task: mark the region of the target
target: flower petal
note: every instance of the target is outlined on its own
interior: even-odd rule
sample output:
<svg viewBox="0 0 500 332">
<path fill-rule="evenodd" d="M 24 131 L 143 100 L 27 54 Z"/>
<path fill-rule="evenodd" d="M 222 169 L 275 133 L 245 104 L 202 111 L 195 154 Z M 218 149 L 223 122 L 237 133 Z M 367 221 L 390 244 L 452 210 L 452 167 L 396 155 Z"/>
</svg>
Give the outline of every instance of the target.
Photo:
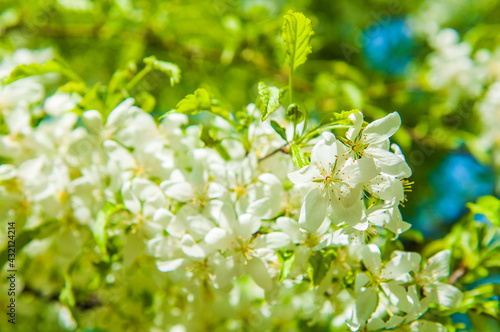
<svg viewBox="0 0 500 332">
<path fill-rule="evenodd" d="M 418 253 L 414 252 L 395 251 L 392 256 L 392 259 L 386 265 L 382 270 L 380 276 L 383 279 L 395 279 L 404 274 L 408 273 L 417 269 L 420 265 L 421 257 Z"/>
<path fill-rule="evenodd" d="M 448 284 L 438 283 L 432 283 L 424 285 L 424 293 L 430 298 L 432 302 L 437 303 L 443 306 L 448 307 L 457 307 L 462 301 L 463 297 L 463 293 L 457 288 L 453 286 Z"/>
<path fill-rule="evenodd" d="M 363 135 L 365 142 L 368 142 L 372 144 L 382 142 L 386 140 L 390 137 L 400 128 L 401 124 L 401 120 L 400 116 L 396 111 L 382 118 L 374 121 L 369 124 L 363 131 Z"/>
<path fill-rule="evenodd" d="M 403 159 L 391 152 L 381 148 L 369 147 L 364 150 L 365 155 L 374 158 L 377 165 L 379 169 L 383 172 L 393 176 L 398 177 L 406 178 L 411 177 L 412 171 L 404 159 Z"/>
<path fill-rule="evenodd" d="M 305 196 L 304 202 L 302 206 L 300 215 L 299 222 L 300 227 L 306 230 L 311 233 L 317 231 L 320 226 L 325 218 L 326 214 L 327 204 L 328 199 L 323 194 L 320 188 L 314 188 Z"/>
<path fill-rule="evenodd" d="M 311 152 L 311 164 L 316 165 L 316 164 L 320 165 L 325 168 L 330 167 L 330 165 L 334 165 L 337 158 L 337 141 L 334 135 L 330 133 L 326 132 L 323 135 L 323 139 L 318 142 L 313 148 Z"/>
<path fill-rule="evenodd" d="M 381 266 L 381 254 L 380 250 L 378 246 L 373 244 L 365 245 L 361 252 L 362 260 L 364 264 L 371 273 L 377 276 L 379 275 Z"/>
<path fill-rule="evenodd" d="M 185 234 L 187 235 L 184 235 L 181 241 L 181 250 L 188 256 L 195 259 L 202 259 L 206 256 L 204 251 L 194 240 L 189 234 Z"/>
<path fill-rule="evenodd" d="M 185 259 L 181 258 L 172 260 L 164 261 L 160 261 L 156 262 L 157 267 L 160 272 L 171 272 L 176 270 L 181 266 L 182 266 L 185 261 Z"/>
<path fill-rule="evenodd" d="M 272 289 L 272 281 L 266 266 L 260 258 L 256 256 L 252 256 L 247 262 L 247 264 L 245 267 L 245 272 L 249 274 L 258 286 L 259 286 L 265 290 L 268 291 Z"/>
<path fill-rule="evenodd" d="M 349 128 L 350 129 L 346 132 L 346 136 L 349 140 L 354 141 L 354 140 L 358 135 L 362 127 L 363 121 L 363 114 L 359 111 L 349 115 L 349 117 L 353 122 L 353 127 Z"/>
<path fill-rule="evenodd" d="M 439 252 L 430 258 L 429 257 L 428 261 L 425 266 L 424 271 L 421 277 L 428 281 L 436 281 L 449 276 L 450 272 L 450 262 L 451 250 L 444 250 Z"/>
</svg>

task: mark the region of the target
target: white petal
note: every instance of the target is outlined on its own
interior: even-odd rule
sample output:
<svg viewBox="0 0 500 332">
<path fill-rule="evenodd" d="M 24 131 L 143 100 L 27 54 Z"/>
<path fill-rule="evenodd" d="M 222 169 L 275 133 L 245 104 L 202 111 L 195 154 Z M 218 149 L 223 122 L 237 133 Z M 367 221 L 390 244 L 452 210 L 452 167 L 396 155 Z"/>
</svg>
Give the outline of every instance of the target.
<svg viewBox="0 0 500 332">
<path fill-rule="evenodd" d="M 341 181 L 353 185 L 368 181 L 376 177 L 380 173 L 376 166 L 374 162 L 371 158 L 363 158 L 356 160 L 351 158 L 346 161 L 344 165 L 341 169 L 339 175 Z"/>
<path fill-rule="evenodd" d="M 4 165 L 0 165 L 0 181 L 3 181 L 11 179 L 17 176 L 17 172 L 15 167 L 14 165 L 6 164 L 2 164 Z"/>
<path fill-rule="evenodd" d="M 258 257 L 252 256 L 250 260 L 247 261 L 247 265 L 245 267 L 245 272 L 249 274 L 258 286 L 262 288 L 267 291 L 271 290 L 273 285 L 272 281 L 266 266 L 262 260 Z"/>
<path fill-rule="evenodd" d="M 230 284 L 235 275 L 235 271 L 234 262 L 232 258 L 226 259 L 221 257 L 221 261 L 217 261 L 217 266 L 214 273 L 215 277 L 214 281 L 218 288 L 223 288 Z"/>
<path fill-rule="evenodd" d="M 298 170 L 288 174 L 288 178 L 295 184 L 299 184 L 308 182 L 312 182 L 315 177 L 319 178 L 320 174 L 315 166 L 308 165 Z"/>
<path fill-rule="evenodd" d="M 406 313 L 410 312 L 411 308 L 411 304 L 408 300 L 408 296 L 407 292 L 403 286 L 399 285 L 397 281 L 392 280 L 391 282 L 387 283 L 382 283 L 381 286 L 385 293 L 388 297 L 391 303 L 395 305 L 400 310 Z"/>
<path fill-rule="evenodd" d="M 457 288 L 453 286 L 448 284 L 438 283 L 433 283 L 429 284 L 424 284 L 424 293 L 434 302 L 446 307 L 457 307 L 462 301 L 463 297 L 463 293 Z"/>
<path fill-rule="evenodd" d="M 133 193 L 131 189 L 132 185 L 130 181 L 126 181 L 128 182 L 125 182 L 121 189 L 121 193 L 122 195 L 124 204 L 127 209 L 131 212 L 135 214 L 141 214 L 141 205 L 139 200 Z"/>
<path fill-rule="evenodd" d="M 429 258 L 422 275 L 423 278 L 428 281 L 436 281 L 449 276 L 450 270 L 450 261 L 451 251 L 447 249 L 439 252 L 430 258 Z"/>
<path fill-rule="evenodd" d="M 337 141 L 331 133 L 326 132 L 322 134 L 324 135 L 323 140 L 319 141 L 313 148 L 311 154 L 311 164 L 314 165 L 318 164 L 318 167 L 321 166 L 325 168 L 330 167 L 334 165 L 337 158 Z"/>
<path fill-rule="evenodd" d="M 234 209 L 231 205 L 227 203 L 223 203 L 218 212 L 214 208 L 214 217 L 215 221 L 223 228 L 232 232 L 237 230 L 239 226 L 236 219 L 236 215 Z"/>
<path fill-rule="evenodd" d="M 112 140 L 107 140 L 102 143 L 109 158 L 117 162 L 123 170 L 130 169 L 134 168 L 136 164 L 135 160 L 132 155 L 128 150 L 121 146 L 116 142 Z"/>
<path fill-rule="evenodd" d="M 271 206 L 270 199 L 266 197 L 261 199 L 251 202 L 249 206 L 247 207 L 246 212 L 247 213 L 259 218 L 266 219 L 271 217 Z"/>
<path fill-rule="evenodd" d="M 166 180 L 161 183 L 160 186 L 161 189 L 167 197 L 172 198 L 179 201 L 184 202 L 194 199 L 194 190 L 192 185 L 188 182 L 177 182 L 170 180 Z"/>
<path fill-rule="evenodd" d="M 300 231 L 298 222 L 288 217 L 279 217 L 276 222 L 279 228 L 288 235 L 291 240 L 292 241 L 297 244 L 301 242 L 305 236 L 305 234 L 304 233 Z"/>
<path fill-rule="evenodd" d="M 380 277 L 383 279 L 395 279 L 402 275 L 416 270 L 420 266 L 421 257 L 418 253 L 414 252 L 409 252 L 395 251 L 392 256 L 391 262 L 390 260 L 381 272 Z"/>
<path fill-rule="evenodd" d="M 121 103 L 117 106 L 113 110 L 109 115 L 107 119 L 106 125 L 109 126 L 114 126 L 121 125 L 122 123 L 125 119 L 129 110 L 132 106 L 134 103 L 134 99 L 132 98 L 127 98 Z"/>
<path fill-rule="evenodd" d="M 226 188 L 222 185 L 218 183 L 214 182 L 212 182 L 208 185 L 207 194 L 207 198 L 212 199 L 221 199 L 227 192 Z"/>
<path fill-rule="evenodd" d="M 374 121 L 367 126 L 363 131 L 363 136 L 365 141 L 371 143 L 370 144 L 383 142 L 393 135 L 401 126 L 401 118 L 397 112 L 394 112 L 382 118 Z"/>
<path fill-rule="evenodd" d="M 410 324 L 410 331 L 413 332 L 446 332 L 447 330 L 444 326 L 438 323 L 422 320 L 417 320 L 419 321 L 415 321 Z"/>
<path fill-rule="evenodd" d="M 231 246 L 231 243 L 233 239 L 228 233 L 228 232 L 223 229 L 219 228 L 215 228 L 211 230 L 210 230 L 205 237 L 204 240 L 207 244 L 214 246 L 216 249 L 224 251 L 228 250 Z"/>
<path fill-rule="evenodd" d="M 306 230 L 311 233 L 316 232 L 325 219 L 326 213 L 327 204 L 328 200 L 326 196 L 323 196 L 323 193 L 320 188 L 315 188 L 308 193 L 305 198 L 302 206 L 300 215 L 299 222 L 300 227 Z"/>
<path fill-rule="evenodd" d="M 290 238 L 286 233 L 280 232 L 273 232 L 260 236 L 260 238 L 263 238 L 265 242 L 267 248 L 274 249 L 278 249 L 283 248 L 287 246 L 291 243 Z"/>
<path fill-rule="evenodd" d="M 391 217 L 388 224 L 386 226 L 387 230 L 388 229 L 396 235 L 396 237 L 407 230 L 412 226 L 408 223 L 403 221 L 402 218 L 401 214 L 398 207 L 396 206 L 388 210 L 389 214 Z"/>
<path fill-rule="evenodd" d="M 386 201 L 392 201 L 395 197 L 398 203 L 404 200 L 404 188 L 401 179 L 388 175 L 384 173 L 380 173 L 375 179 L 370 180 L 366 186 L 368 191 L 369 191 L 376 197 Z"/>
<path fill-rule="evenodd" d="M 205 253 L 203 249 L 195 242 L 191 235 L 187 234 L 185 235 L 184 235 L 181 241 L 181 248 L 184 253 L 188 256 L 192 258 L 198 259 L 202 259 L 205 257 Z"/>
<path fill-rule="evenodd" d="M 316 235 L 320 236 L 326 233 L 329 229 L 331 225 L 331 221 L 329 218 L 325 218 L 323 222 L 316 232 Z"/>
<path fill-rule="evenodd" d="M 239 217 L 238 221 L 238 225 L 235 230 L 235 234 L 236 236 L 240 236 L 245 240 L 246 240 L 250 239 L 251 235 L 257 232 L 260 228 L 261 224 L 261 220 L 249 214 L 244 214 Z"/>
<path fill-rule="evenodd" d="M 154 222 L 162 226 L 163 229 L 167 229 L 166 228 L 170 222 L 174 217 L 172 213 L 164 208 L 159 208 L 161 209 L 156 210 L 153 216 L 153 222 Z"/>
<path fill-rule="evenodd" d="M 353 122 L 353 127 L 349 128 L 349 129 L 346 134 L 346 136 L 349 140 L 353 141 L 358 135 L 361 129 L 363 122 L 363 114 L 360 112 L 356 112 L 354 113 L 349 115 L 349 117 Z"/>
<path fill-rule="evenodd" d="M 367 230 L 368 224 L 366 218 L 363 218 L 363 208 L 364 210 L 363 202 L 360 198 L 362 193 L 359 193 L 358 197 L 351 195 L 345 198 L 339 203 L 337 200 L 333 199 L 332 204 L 333 212 L 332 214 L 337 222 L 347 222 L 351 226 L 359 230 Z M 346 208 L 344 204 L 345 203 L 353 204 L 350 207 Z M 352 201 L 351 203 L 350 198 Z"/>
<path fill-rule="evenodd" d="M 164 272 L 171 272 L 176 270 L 181 266 L 182 266 L 185 260 L 186 259 L 180 258 L 178 259 L 171 260 L 165 261 L 160 261 L 156 262 L 157 267 L 159 271 Z"/>
<path fill-rule="evenodd" d="M 361 252 L 362 261 L 371 273 L 377 276 L 379 275 L 381 266 L 381 254 L 380 250 L 378 246 L 373 244 L 365 245 Z"/>
<path fill-rule="evenodd" d="M 87 128 L 93 133 L 99 134 L 102 130 L 103 126 L 102 117 L 101 113 L 96 110 L 91 110 L 83 112 L 82 117 L 82 121 Z"/>
<path fill-rule="evenodd" d="M 365 326 L 368 320 L 374 312 L 377 306 L 378 302 L 378 294 L 374 286 L 368 287 L 364 287 L 370 279 L 365 273 L 358 273 L 356 276 L 355 289 L 356 287 L 356 297 L 357 297 L 354 309 L 352 315 L 352 320 L 348 324 L 359 328 Z"/>
<path fill-rule="evenodd" d="M 386 329 L 393 329 L 396 327 L 400 326 L 405 320 L 406 319 L 400 316 L 394 315 L 393 315 L 386 324 Z"/>
<path fill-rule="evenodd" d="M 364 155 L 369 156 L 375 159 L 377 165 L 381 171 L 390 175 L 397 177 L 407 178 L 411 176 L 412 172 L 410 168 L 404 159 L 402 159 L 393 153 L 384 149 L 380 148 L 373 148 L 369 147 L 364 150 Z"/>
</svg>

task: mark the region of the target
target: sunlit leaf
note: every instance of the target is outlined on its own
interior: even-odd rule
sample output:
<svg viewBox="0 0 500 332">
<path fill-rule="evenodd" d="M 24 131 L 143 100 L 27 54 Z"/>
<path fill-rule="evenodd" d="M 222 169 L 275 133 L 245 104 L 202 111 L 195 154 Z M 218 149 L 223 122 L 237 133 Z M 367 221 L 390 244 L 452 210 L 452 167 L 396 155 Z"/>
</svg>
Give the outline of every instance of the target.
<svg viewBox="0 0 500 332">
<path fill-rule="evenodd" d="M 312 53 L 310 42 L 311 38 L 314 33 L 311 21 L 301 13 L 290 11 L 285 15 L 280 36 L 282 36 L 288 63 L 293 71 L 302 64 L 306 62 L 308 54 Z"/>
</svg>

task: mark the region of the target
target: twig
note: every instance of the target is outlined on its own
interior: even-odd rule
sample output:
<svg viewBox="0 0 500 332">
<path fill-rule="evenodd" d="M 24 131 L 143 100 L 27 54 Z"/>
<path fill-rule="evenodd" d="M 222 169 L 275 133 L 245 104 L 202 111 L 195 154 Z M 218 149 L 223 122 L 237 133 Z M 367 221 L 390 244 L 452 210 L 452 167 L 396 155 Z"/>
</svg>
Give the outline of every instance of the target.
<svg viewBox="0 0 500 332">
<path fill-rule="evenodd" d="M 454 284 L 462 277 L 466 274 L 467 270 L 467 267 L 462 263 L 461 263 L 459 268 L 456 269 L 451 275 L 449 280 L 449 284 L 453 285 Z"/>
<path fill-rule="evenodd" d="M 287 147 L 288 143 L 281 147 L 271 152 L 270 153 L 263 157 L 258 160 L 260 162 L 264 160 L 281 151 L 282 152 L 286 154 L 290 151 L 289 150 Z"/>
</svg>

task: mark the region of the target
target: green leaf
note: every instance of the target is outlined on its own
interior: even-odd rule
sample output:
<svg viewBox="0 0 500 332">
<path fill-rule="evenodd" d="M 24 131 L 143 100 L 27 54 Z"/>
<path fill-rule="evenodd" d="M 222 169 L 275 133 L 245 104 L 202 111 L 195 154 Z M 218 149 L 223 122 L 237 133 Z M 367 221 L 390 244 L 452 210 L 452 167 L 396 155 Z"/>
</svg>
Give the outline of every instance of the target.
<svg viewBox="0 0 500 332">
<path fill-rule="evenodd" d="M 115 213 L 126 208 L 122 205 L 115 205 L 108 203 L 99 211 L 97 215 L 96 221 L 92 228 L 92 232 L 98 246 L 100 250 L 103 254 L 106 262 L 109 258 L 106 245 L 107 243 L 108 235 L 107 230 L 107 226 L 109 222 L 110 217 Z"/>
<path fill-rule="evenodd" d="M 233 122 L 229 112 L 223 108 L 217 105 L 217 101 L 213 97 L 206 89 L 199 88 L 193 94 L 189 94 L 176 105 L 175 111 L 181 113 L 193 115 L 199 113 L 203 111 L 207 111 L 213 114 L 221 117 L 230 122 Z M 159 118 L 162 118 L 166 115 L 164 115 Z"/>
<path fill-rule="evenodd" d="M 483 196 L 478 199 L 475 203 L 468 203 L 467 206 L 471 211 L 472 213 L 477 214 L 481 214 L 485 216 L 490 222 L 497 226 L 500 226 L 500 200 L 493 196 Z"/>
<path fill-rule="evenodd" d="M 229 121 L 230 121 L 230 114 L 228 111 L 221 107 L 220 106 L 212 105 L 209 111 L 210 112 L 215 115 L 219 116 Z"/>
<path fill-rule="evenodd" d="M 229 161 L 230 157 L 226 149 L 222 146 L 221 141 L 220 139 L 216 139 L 211 132 L 214 128 L 210 128 L 205 126 L 200 125 L 201 129 L 200 136 L 200 140 L 204 142 L 206 148 L 207 147 L 214 148 L 220 155 L 224 160 Z"/>
<path fill-rule="evenodd" d="M 75 73 L 70 69 L 65 66 L 61 63 L 55 60 L 51 60 L 43 64 L 34 63 L 27 65 L 22 65 L 18 66 L 12 71 L 10 75 L 5 82 L 5 84 L 9 84 L 20 79 L 31 76 L 47 74 L 48 73 L 58 73 L 63 75 L 73 81 L 82 82 L 84 81 Z"/>
<path fill-rule="evenodd" d="M 293 163 L 298 167 L 301 168 L 308 165 L 309 163 L 303 152 L 300 148 L 300 147 L 294 144 L 292 144 L 290 149 Z"/>
<path fill-rule="evenodd" d="M 83 82 L 77 82 L 71 81 L 58 88 L 57 92 L 66 93 L 77 93 L 81 95 L 85 94 L 88 88 L 86 84 Z"/>
<path fill-rule="evenodd" d="M 333 112 L 328 114 L 322 119 L 320 125 L 322 125 L 320 126 L 337 124 L 342 125 L 352 125 L 352 120 L 348 116 L 352 114 L 359 111 L 358 109 L 352 109 L 354 110 L 338 112 Z"/>
<path fill-rule="evenodd" d="M 312 253 L 308 260 L 308 274 L 312 282 L 312 286 L 317 286 L 322 282 L 330 268 L 332 262 L 336 255 L 332 251 L 326 252 L 320 251 Z"/>
<path fill-rule="evenodd" d="M 277 252 L 278 256 L 278 259 L 281 267 L 279 276 L 278 281 L 281 282 L 288 276 L 291 270 L 293 264 L 295 260 L 295 251 L 279 251 Z"/>
<path fill-rule="evenodd" d="M 311 53 L 312 51 L 310 43 L 311 38 L 314 33 L 310 19 L 306 18 L 302 13 L 290 11 L 285 15 L 281 33 L 285 49 L 287 55 L 287 59 L 292 71 L 293 71 L 307 60 L 307 55 Z"/>
<path fill-rule="evenodd" d="M 143 60 L 146 65 L 150 65 L 153 69 L 158 70 L 168 75 L 170 78 L 171 87 L 175 84 L 179 83 L 180 79 L 180 75 L 181 71 L 177 65 L 173 63 L 159 60 L 154 56 L 149 56 Z"/>
<path fill-rule="evenodd" d="M 92 109 L 101 110 L 105 110 L 106 108 L 103 100 L 105 95 L 104 92 L 105 88 L 99 83 L 96 83 L 93 87 L 88 90 L 83 96 L 82 100 L 80 101 L 79 105 L 82 110 L 88 110 Z M 116 105 L 118 104 L 118 100 L 122 100 L 121 98 L 116 100 Z"/>
<path fill-rule="evenodd" d="M 211 99 L 209 94 L 207 90 L 200 88 L 195 91 L 194 94 L 189 94 L 176 105 L 176 111 L 180 113 L 191 114 L 196 114 L 202 111 L 211 109 Z"/>
<path fill-rule="evenodd" d="M 272 120 L 271 121 L 271 125 L 276 132 L 286 141 L 287 141 L 286 134 L 286 132 L 284 128 L 279 125 L 276 121 Z"/>
<path fill-rule="evenodd" d="M 71 309 L 75 307 L 75 303 L 76 303 L 72 289 L 72 283 L 70 277 L 65 272 L 65 278 L 64 276 L 65 282 L 64 287 L 61 291 L 59 297 L 59 301 Z"/>
<path fill-rule="evenodd" d="M 265 83 L 259 81 L 258 88 L 258 92 L 259 96 L 257 102 L 257 106 L 261 112 L 262 116 L 261 117 L 262 122 L 267 119 L 269 115 L 276 111 L 279 107 L 281 103 L 280 102 L 280 91 L 278 88 L 271 86 L 268 87 Z"/>
</svg>

